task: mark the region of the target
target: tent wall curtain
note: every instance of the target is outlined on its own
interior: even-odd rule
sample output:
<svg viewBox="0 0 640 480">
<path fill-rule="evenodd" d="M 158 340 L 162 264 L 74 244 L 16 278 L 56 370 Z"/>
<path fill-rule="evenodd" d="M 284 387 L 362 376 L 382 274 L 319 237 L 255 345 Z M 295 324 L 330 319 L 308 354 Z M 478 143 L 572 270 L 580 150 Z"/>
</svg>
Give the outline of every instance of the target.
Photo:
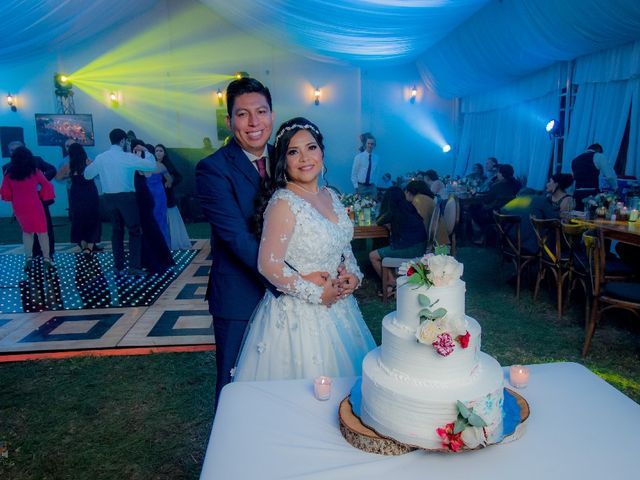
<svg viewBox="0 0 640 480">
<path fill-rule="evenodd" d="M 532 188 L 542 189 L 546 181 L 553 144 L 544 127 L 551 118 L 558 118 L 559 94 L 566 81 L 566 64 L 561 63 L 504 87 L 486 93 L 469 96 L 462 99 L 462 130 L 454 173 L 458 176 L 469 173 L 474 162 L 483 164 L 487 157 L 494 156 L 499 162 L 512 164 L 517 175 L 527 177 L 527 185 Z"/>
<path fill-rule="evenodd" d="M 571 114 L 570 125 L 563 152 L 563 171 L 571 171 L 571 160 L 593 143 L 600 143 L 610 163 L 614 164 L 619 152 L 629 112 L 631 116 L 630 141 L 625 174 L 640 176 L 640 167 L 637 157 L 640 152 L 638 144 L 638 126 L 640 122 L 640 95 L 638 88 L 640 73 L 640 41 L 576 59 L 573 81 L 578 87 L 574 107 Z"/>
</svg>

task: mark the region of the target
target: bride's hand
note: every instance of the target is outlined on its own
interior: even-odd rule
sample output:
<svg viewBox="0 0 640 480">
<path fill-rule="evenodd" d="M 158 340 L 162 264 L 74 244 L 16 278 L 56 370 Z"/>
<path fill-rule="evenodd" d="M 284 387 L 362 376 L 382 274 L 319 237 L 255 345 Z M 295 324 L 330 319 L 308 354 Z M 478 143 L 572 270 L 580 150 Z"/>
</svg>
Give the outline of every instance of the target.
<svg viewBox="0 0 640 480">
<path fill-rule="evenodd" d="M 329 272 L 312 272 L 305 275 L 301 275 L 302 278 L 315 284 L 323 287 L 329 278 Z"/>
<path fill-rule="evenodd" d="M 332 306 L 341 296 L 341 290 L 336 286 L 334 284 L 331 279 L 328 278 L 325 282 L 323 292 L 321 298 L 321 303 L 328 307 Z"/>
</svg>

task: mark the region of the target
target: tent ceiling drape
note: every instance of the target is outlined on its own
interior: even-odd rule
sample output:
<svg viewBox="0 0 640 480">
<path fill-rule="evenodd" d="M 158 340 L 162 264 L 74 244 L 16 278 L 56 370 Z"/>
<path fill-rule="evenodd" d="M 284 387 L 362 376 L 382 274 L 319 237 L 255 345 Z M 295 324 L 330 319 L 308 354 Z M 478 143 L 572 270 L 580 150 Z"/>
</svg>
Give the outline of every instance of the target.
<svg viewBox="0 0 640 480">
<path fill-rule="evenodd" d="M 507 83 L 557 62 L 626 43 L 638 38 L 640 30 L 640 2 L 635 0 L 437 0 L 257 0 L 199 0 L 242 30 L 319 60 L 359 65 L 417 63 L 425 80 L 442 97 L 461 97 Z M 1 28 L 0 62 L 17 61 L 77 44 L 120 22 L 126 21 L 159 4 L 159 0 L 44 0 L 34 2 L 19 0 L 4 0 L 3 5 L 3 20 Z"/>
</svg>

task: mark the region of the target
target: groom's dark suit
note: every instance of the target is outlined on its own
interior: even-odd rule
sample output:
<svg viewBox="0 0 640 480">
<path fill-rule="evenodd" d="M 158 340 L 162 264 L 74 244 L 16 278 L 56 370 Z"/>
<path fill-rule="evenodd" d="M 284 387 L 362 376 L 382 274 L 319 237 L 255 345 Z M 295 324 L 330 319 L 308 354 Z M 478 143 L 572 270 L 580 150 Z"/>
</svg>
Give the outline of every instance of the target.
<svg viewBox="0 0 640 480">
<path fill-rule="evenodd" d="M 254 201 L 260 185 L 260 176 L 234 138 L 228 144 L 202 160 L 196 165 L 196 186 L 201 205 L 206 218 L 211 225 L 212 264 L 207 292 L 209 310 L 213 317 L 216 342 L 216 355 L 218 379 L 216 390 L 216 405 L 221 388 L 230 381 L 230 371 L 234 366 L 241 344 L 245 328 L 255 308 L 263 296 L 267 282 L 258 272 L 257 263 L 259 241 L 249 228 L 255 210 Z"/>
</svg>

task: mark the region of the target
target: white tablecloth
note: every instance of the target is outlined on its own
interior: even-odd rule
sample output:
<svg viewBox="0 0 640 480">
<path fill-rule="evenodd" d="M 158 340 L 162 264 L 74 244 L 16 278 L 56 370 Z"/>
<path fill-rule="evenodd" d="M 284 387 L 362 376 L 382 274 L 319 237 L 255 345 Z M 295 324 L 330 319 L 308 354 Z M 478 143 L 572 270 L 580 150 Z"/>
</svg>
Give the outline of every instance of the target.
<svg viewBox="0 0 640 480">
<path fill-rule="evenodd" d="M 338 404 L 348 394 L 355 378 L 334 379 L 332 400 L 322 402 L 314 399 L 311 380 L 235 383 L 225 387 L 214 423 L 200 480 L 237 479 L 379 479 L 392 480 L 415 479 L 518 479 L 587 479 L 640 478 L 640 406 L 582 366 L 574 363 L 532 365 L 529 387 L 517 391 L 525 397 L 532 409 L 524 434 L 518 441 L 460 454 L 445 454 L 417 451 L 399 456 L 384 456 L 362 452 L 347 443 L 339 432 Z"/>
</svg>

